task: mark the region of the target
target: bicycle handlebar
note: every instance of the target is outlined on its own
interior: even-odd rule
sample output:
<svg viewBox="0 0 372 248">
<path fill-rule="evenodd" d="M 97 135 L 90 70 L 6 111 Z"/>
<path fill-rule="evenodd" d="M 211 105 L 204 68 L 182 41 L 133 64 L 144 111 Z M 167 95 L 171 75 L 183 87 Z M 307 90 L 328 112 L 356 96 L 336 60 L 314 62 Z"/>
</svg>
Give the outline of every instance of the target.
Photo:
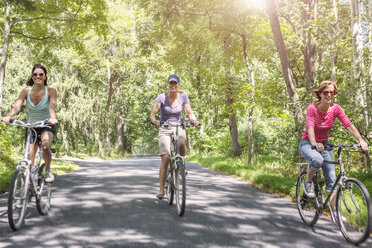
<svg viewBox="0 0 372 248">
<path fill-rule="evenodd" d="M 165 127 L 173 127 L 182 126 L 186 127 L 195 126 L 194 123 L 187 121 L 183 121 L 181 124 L 177 123 L 172 123 L 168 121 L 164 121 L 166 122 L 160 122 L 160 126 Z"/>
<path fill-rule="evenodd" d="M 48 121 L 48 120 L 39 121 L 32 123 L 26 123 L 23 121 L 15 119 L 11 119 L 10 121 L 10 125 L 15 126 L 19 126 L 29 128 L 42 128 L 44 127 L 51 128 L 51 126 Z"/>
<path fill-rule="evenodd" d="M 327 150 L 332 150 L 334 148 L 349 148 L 355 150 L 360 150 L 362 149 L 360 144 L 352 144 L 348 145 L 344 144 L 326 144 L 325 146 L 324 144 L 324 149 Z M 312 149 L 316 149 L 316 146 L 311 145 Z"/>
</svg>

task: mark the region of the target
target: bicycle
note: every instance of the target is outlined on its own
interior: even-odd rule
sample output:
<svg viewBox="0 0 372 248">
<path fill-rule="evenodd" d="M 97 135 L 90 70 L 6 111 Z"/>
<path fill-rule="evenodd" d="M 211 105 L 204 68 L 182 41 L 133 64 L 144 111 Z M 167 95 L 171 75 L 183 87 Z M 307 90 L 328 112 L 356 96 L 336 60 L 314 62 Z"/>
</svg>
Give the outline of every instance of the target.
<svg viewBox="0 0 372 248">
<path fill-rule="evenodd" d="M 179 127 L 184 128 L 189 127 L 194 125 L 186 120 L 184 120 L 181 124 L 175 125 L 168 122 L 162 122 L 160 126 L 167 127 L 176 127 L 175 136 L 173 134 L 171 137 L 171 152 L 169 162 L 167 169 L 165 184 L 165 195 L 167 199 L 168 204 L 172 206 L 175 197 L 177 213 L 180 217 L 184 214 L 186 205 L 186 176 L 185 157 L 180 155 L 180 137 L 178 133 Z"/>
<path fill-rule="evenodd" d="M 359 150 L 362 148 L 358 145 L 337 145 L 332 144 L 325 146 L 326 151 L 337 147 L 337 161 L 324 161 L 323 163 L 339 165 L 339 172 L 335 184 L 330 192 L 333 192 L 338 187 L 336 201 L 336 217 L 329 206 L 332 220 L 338 224 L 340 230 L 347 241 L 357 245 L 365 241 L 370 236 L 372 217 L 370 196 L 368 190 L 362 182 L 354 178 L 348 178 L 344 169 L 341 153 L 344 149 L 353 150 Z M 304 182 L 307 176 L 306 168 L 308 163 L 298 163 L 299 171 L 299 175 L 296 187 L 296 195 L 297 207 L 301 218 L 304 223 L 309 226 L 315 225 L 319 217 L 327 206 L 330 199 L 331 193 L 325 199 L 325 192 L 324 188 L 325 182 L 324 178 L 319 171 L 314 175 L 313 179 L 315 198 L 308 198 L 304 192 Z"/>
<path fill-rule="evenodd" d="M 16 169 L 13 174 L 10 185 L 8 200 L 8 219 L 11 229 L 15 231 L 20 229 L 24 225 L 28 201 L 29 203 L 34 195 L 35 196 L 37 209 L 40 215 L 47 215 L 50 208 L 51 195 L 52 191 L 52 183 L 48 183 L 44 181 L 45 177 L 45 173 L 43 173 L 45 164 L 41 164 L 42 152 L 40 141 L 38 144 L 38 152 L 35 157 L 36 162 L 31 169 L 30 150 L 30 143 L 32 132 L 36 133 L 35 128 L 40 128 L 47 127 L 51 128 L 47 121 L 40 121 L 33 123 L 24 123 L 23 121 L 12 119 L 9 125 L 25 127 L 27 129 L 24 155 L 23 159 L 19 159 Z"/>
</svg>

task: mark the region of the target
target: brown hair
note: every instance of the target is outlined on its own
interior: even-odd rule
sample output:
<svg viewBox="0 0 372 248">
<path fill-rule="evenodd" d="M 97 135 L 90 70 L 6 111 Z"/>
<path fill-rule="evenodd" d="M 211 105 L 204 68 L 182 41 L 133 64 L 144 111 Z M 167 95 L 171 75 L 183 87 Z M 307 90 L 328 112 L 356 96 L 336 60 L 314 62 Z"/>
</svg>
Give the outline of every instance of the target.
<svg viewBox="0 0 372 248">
<path fill-rule="evenodd" d="M 44 85 L 47 86 L 47 70 L 43 65 L 39 64 L 35 64 L 32 70 L 32 74 L 36 69 L 42 69 L 44 72 L 46 79 L 45 77 Z M 32 86 L 34 85 L 34 80 L 33 82 L 32 76 L 31 76 L 28 81 L 27 84 L 27 85 Z"/>
<path fill-rule="evenodd" d="M 337 87 L 336 83 L 335 83 L 331 81 L 323 81 L 323 83 L 322 81 L 318 87 L 318 89 L 313 91 L 313 95 L 317 97 L 319 101 L 320 99 L 321 101 L 321 96 L 320 96 L 323 90 L 327 87 L 331 85 L 335 86 L 334 87 L 334 91 L 336 96 L 338 94 Z"/>
</svg>

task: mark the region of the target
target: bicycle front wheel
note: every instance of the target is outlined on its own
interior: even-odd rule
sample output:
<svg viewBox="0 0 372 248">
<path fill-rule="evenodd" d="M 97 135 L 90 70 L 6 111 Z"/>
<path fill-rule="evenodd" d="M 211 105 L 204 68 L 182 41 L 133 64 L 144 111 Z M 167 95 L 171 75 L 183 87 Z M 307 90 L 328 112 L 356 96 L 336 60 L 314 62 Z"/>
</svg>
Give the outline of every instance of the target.
<svg viewBox="0 0 372 248">
<path fill-rule="evenodd" d="M 38 190 L 39 195 L 36 197 L 36 201 L 37 209 L 40 215 L 47 215 L 51 205 L 50 202 L 51 202 L 52 184 L 50 183 L 45 182 L 45 175 L 43 175 L 43 171 L 46 164 L 42 164 L 39 169 L 38 172 Z"/>
<path fill-rule="evenodd" d="M 174 192 L 173 183 L 172 185 L 173 178 L 171 174 L 172 173 L 169 173 L 165 181 L 165 192 L 168 204 L 171 205 L 173 204 L 174 196 Z"/>
<path fill-rule="evenodd" d="M 8 219 L 11 229 L 15 231 L 20 229 L 23 225 L 27 207 L 27 202 L 29 187 L 27 178 L 23 170 L 16 170 L 13 174 L 10 186 L 8 200 Z"/>
<path fill-rule="evenodd" d="M 304 189 L 304 183 L 307 177 L 307 173 L 306 172 L 302 172 L 298 178 L 296 188 L 296 197 L 297 207 L 301 218 L 305 224 L 309 226 L 313 226 L 317 221 L 319 217 L 319 212 L 317 211 L 317 207 L 316 198 L 310 198 L 306 196 Z"/>
<path fill-rule="evenodd" d="M 177 211 L 177 213 L 180 217 L 184 214 L 186 202 L 186 184 L 185 171 L 185 167 L 184 163 L 180 160 L 176 161 L 177 165 L 177 167 L 174 180 L 175 188 L 175 192 Z"/>
<path fill-rule="evenodd" d="M 348 178 L 344 183 L 343 187 L 340 187 L 337 194 L 337 203 L 336 207 L 337 211 L 337 216 L 339 227 L 344 237 L 350 242 L 354 244 L 359 244 L 365 241 L 369 237 L 371 230 L 371 221 L 370 196 L 366 188 L 363 183 L 358 180 L 353 178 Z"/>
</svg>

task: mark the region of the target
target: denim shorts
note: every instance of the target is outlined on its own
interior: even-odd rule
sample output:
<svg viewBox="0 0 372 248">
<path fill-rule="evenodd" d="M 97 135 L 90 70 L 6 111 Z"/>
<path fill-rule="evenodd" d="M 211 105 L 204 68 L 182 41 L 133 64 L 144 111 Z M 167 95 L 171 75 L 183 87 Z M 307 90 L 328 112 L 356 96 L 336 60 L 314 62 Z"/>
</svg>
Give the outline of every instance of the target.
<svg viewBox="0 0 372 248">
<path fill-rule="evenodd" d="M 312 145 L 311 145 L 310 141 L 301 139 L 300 142 L 299 149 L 300 153 L 303 157 L 309 161 L 309 167 L 314 170 L 318 171 L 321 169 L 323 170 L 323 174 L 326 182 L 326 192 L 330 192 L 335 183 L 336 179 L 335 164 L 323 164 L 323 160 L 330 161 L 334 161 L 334 157 L 332 151 L 323 150 L 322 152 L 318 152 L 316 149 L 312 149 Z M 329 144 L 329 141 L 324 141 L 323 145 Z M 337 187 L 333 190 L 336 191 Z"/>
</svg>

